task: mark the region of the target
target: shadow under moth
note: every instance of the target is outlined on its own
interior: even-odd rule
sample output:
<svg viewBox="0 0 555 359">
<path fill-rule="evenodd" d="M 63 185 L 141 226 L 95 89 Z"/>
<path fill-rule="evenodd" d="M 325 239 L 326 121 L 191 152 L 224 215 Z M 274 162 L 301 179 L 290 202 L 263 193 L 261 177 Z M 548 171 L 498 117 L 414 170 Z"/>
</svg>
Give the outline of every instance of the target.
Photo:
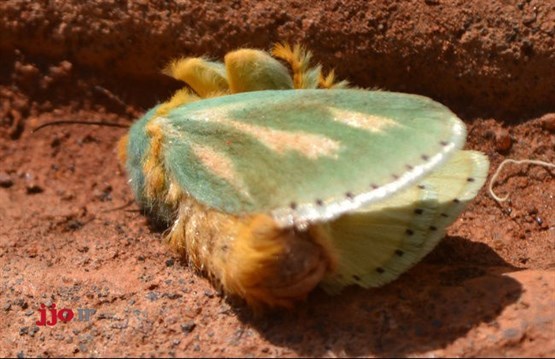
<svg viewBox="0 0 555 359">
<path fill-rule="evenodd" d="M 446 107 L 423 96 L 348 88 L 347 82 L 337 82 L 333 72 L 324 75 L 320 66 L 310 67 L 311 54 L 301 47 L 277 44 L 270 53 L 253 49 L 242 49 L 228 53 L 222 63 L 199 58 L 185 58 L 174 61 L 166 68 L 165 73 L 188 84 L 170 99 L 147 112 L 120 141 L 119 155 L 128 172 L 131 187 L 139 204 L 152 216 L 168 225 L 168 241 L 171 247 L 186 257 L 191 265 L 207 275 L 227 294 L 242 297 L 253 307 L 277 306 L 290 307 L 319 285 L 329 293 L 336 293 L 346 286 L 374 287 L 388 283 L 419 261 L 434 248 L 449 226 L 483 185 L 490 164 L 483 153 L 462 150 L 466 137 L 465 125 Z"/>
</svg>

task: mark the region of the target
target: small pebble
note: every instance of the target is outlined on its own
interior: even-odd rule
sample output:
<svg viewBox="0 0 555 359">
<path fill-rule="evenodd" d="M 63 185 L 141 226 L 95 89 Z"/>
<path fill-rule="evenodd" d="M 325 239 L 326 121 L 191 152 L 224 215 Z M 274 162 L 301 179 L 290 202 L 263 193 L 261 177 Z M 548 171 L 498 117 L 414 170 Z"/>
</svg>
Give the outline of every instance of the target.
<svg viewBox="0 0 555 359">
<path fill-rule="evenodd" d="M 545 115 L 541 117 L 540 122 L 543 128 L 551 132 L 555 132 L 555 113 L 551 113 Z"/>
<path fill-rule="evenodd" d="M 32 78 L 38 75 L 40 71 L 39 70 L 36 65 L 30 64 L 24 64 L 20 61 L 16 61 L 14 67 L 16 72 L 23 77 L 23 78 L 28 79 Z"/>
<path fill-rule="evenodd" d="M 5 172 L 0 172 L 0 187 L 7 188 L 11 187 L 13 185 L 13 181 L 10 176 Z"/>
<path fill-rule="evenodd" d="M 44 190 L 37 182 L 35 177 L 33 173 L 27 172 L 26 171 L 23 175 L 24 178 L 26 183 L 26 189 L 28 194 L 35 194 L 43 192 Z"/>
<path fill-rule="evenodd" d="M 57 66 L 53 66 L 49 68 L 50 76 L 55 79 L 58 79 L 66 77 L 70 74 L 72 68 L 72 64 L 68 61 L 63 61 Z"/>
<path fill-rule="evenodd" d="M 69 219 L 66 224 L 66 230 L 71 231 L 75 231 L 83 227 L 84 224 L 80 221 L 75 219 Z"/>
<path fill-rule="evenodd" d="M 505 152 L 509 150 L 512 146 L 512 140 L 509 131 L 503 128 L 502 128 L 495 131 L 495 147 L 498 152 Z"/>
<path fill-rule="evenodd" d="M 189 322 L 182 324 L 181 323 L 181 328 L 184 333 L 187 334 L 192 332 L 196 326 L 196 323 L 193 321 L 189 321 Z"/>
<path fill-rule="evenodd" d="M 17 305 L 20 306 L 22 310 L 24 310 L 28 308 L 29 306 L 27 302 L 24 299 L 20 298 L 15 301 L 16 306 Z"/>
<path fill-rule="evenodd" d="M 29 334 L 31 337 L 35 337 L 33 336 L 40 330 L 38 326 L 34 326 L 29 329 Z"/>
<path fill-rule="evenodd" d="M 30 183 L 26 185 L 26 190 L 28 194 L 36 194 L 44 192 L 44 189 L 39 185 L 35 183 Z"/>
<path fill-rule="evenodd" d="M 150 301 L 154 301 L 158 300 L 159 297 L 157 293 L 150 291 L 152 292 L 148 292 L 146 296 Z"/>
<path fill-rule="evenodd" d="M 80 344 L 79 345 L 79 351 L 83 353 L 87 353 L 88 351 L 88 349 L 86 345 L 82 343 Z"/>
</svg>

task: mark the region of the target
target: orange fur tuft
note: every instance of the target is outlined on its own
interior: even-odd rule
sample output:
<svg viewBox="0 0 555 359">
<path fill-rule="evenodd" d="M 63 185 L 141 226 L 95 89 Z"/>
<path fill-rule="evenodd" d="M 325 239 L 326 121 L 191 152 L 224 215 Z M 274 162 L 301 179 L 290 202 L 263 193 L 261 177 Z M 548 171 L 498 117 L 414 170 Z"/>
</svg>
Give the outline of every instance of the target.
<svg viewBox="0 0 555 359">
<path fill-rule="evenodd" d="M 176 207 L 182 198 L 183 196 L 183 192 L 179 184 L 175 179 L 171 179 L 169 182 L 167 193 L 165 198 L 165 202 L 169 203 L 172 207 Z"/>
<path fill-rule="evenodd" d="M 171 110 L 183 105 L 200 100 L 198 96 L 191 94 L 188 89 L 181 89 L 176 91 L 174 95 L 167 101 L 161 104 L 158 108 L 156 112 L 156 117 L 160 116 L 164 116 L 168 114 Z"/>
<path fill-rule="evenodd" d="M 122 136 L 118 142 L 117 149 L 118 158 L 120 162 L 124 167 L 127 161 L 127 149 L 129 138 L 129 134 L 124 134 L 126 135 Z"/>
<path fill-rule="evenodd" d="M 145 195 L 149 198 L 153 199 L 161 196 L 161 195 L 165 190 L 166 184 L 165 171 L 161 159 L 161 155 L 163 140 L 163 135 L 162 130 L 159 125 L 152 122 L 152 119 L 151 122 L 147 124 L 146 129 L 148 134 L 151 138 L 149 150 L 143 166 L 143 171 L 145 174 Z"/>
<path fill-rule="evenodd" d="M 327 253 L 329 246 L 323 243 L 322 236 L 315 238 L 308 232 L 299 232 L 292 229 L 279 229 L 271 217 L 263 214 L 239 217 L 206 208 L 190 197 L 185 195 L 180 205 L 178 217 L 168 236 L 170 247 L 182 254 L 186 254 L 191 264 L 198 269 L 205 272 L 213 279 L 217 280 L 227 294 L 242 296 L 253 308 L 274 307 L 291 307 L 296 301 L 303 300 L 314 287 L 318 284 L 325 274 L 335 266 L 334 256 Z"/>
</svg>

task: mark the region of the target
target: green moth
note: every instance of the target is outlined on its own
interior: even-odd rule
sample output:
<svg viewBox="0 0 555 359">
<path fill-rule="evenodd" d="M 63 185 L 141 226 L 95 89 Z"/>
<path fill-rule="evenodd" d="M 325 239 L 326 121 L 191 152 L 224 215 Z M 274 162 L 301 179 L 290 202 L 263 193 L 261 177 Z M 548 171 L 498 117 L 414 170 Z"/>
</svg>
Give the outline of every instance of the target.
<svg viewBox="0 0 555 359">
<path fill-rule="evenodd" d="M 488 171 L 488 159 L 479 152 L 461 150 L 465 142 L 466 132 L 463 122 L 444 106 L 425 97 L 407 94 L 346 88 L 345 82 L 336 83 L 332 73 L 324 77 L 320 67 L 309 67 L 310 54 L 298 46 L 277 45 L 271 55 L 259 50 L 243 49 L 227 54 L 223 64 L 197 58 L 176 60 L 166 72 L 188 83 L 191 89 L 181 90 L 169 101 L 152 109 L 133 126 L 121 142 L 120 153 L 129 173 L 131 187 L 139 203 L 153 216 L 170 226 L 168 240 L 173 248 L 187 257 L 192 265 L 205 273 L 228 294 L 242 296 L 250 305 L 290 306 L 319 284 L 332 294 L 353 283 L 365 287 L 378 286 L 393 280 L 425 256 L 443 236 L 446 229 L 482 187 Z M 290 71 L 278 59 L 290 64 Z"/>
</svg>

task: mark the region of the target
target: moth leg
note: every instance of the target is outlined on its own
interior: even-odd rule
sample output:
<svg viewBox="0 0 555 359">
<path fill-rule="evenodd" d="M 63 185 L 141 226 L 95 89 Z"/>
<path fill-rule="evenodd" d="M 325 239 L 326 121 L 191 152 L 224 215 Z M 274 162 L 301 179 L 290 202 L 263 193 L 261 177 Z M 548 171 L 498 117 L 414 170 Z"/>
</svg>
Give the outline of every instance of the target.
<svg viewBox="0 0 555 359">
<path fill-rule="evenodd" d="M 229 89 L 228 82 L 226 76 L 226 70 L 224 64 L 219 62 L 214 62 L 208 61 L 202 58 L 181 58 L 171 62 L 164 70 L 163 73 L 188 84 L 198 96 L 202 98 L 213 97 L 228 93 Z"/>
<path fill-rule="evenodd" d="M 344 81 L 336 83 L 334 71 L 330 71 L 327 76 L 323 75 L 321 66 L 309 67 L 312 56 L 310 51 L 297 44 L 292 47 L 288 44 L 279 43 L 274 46 L 272 51 L 272 55 L 277 58 L 281 59 L 288 63 L 293 73 L 293 81 L 295 89 L 309 89 L 322 88 L 326 89 L 335 88 L 342 88 L 347 87 L 348 82 Z"/>
<path fill-rule="evenodd" d="M 265 306 L 291 307 L 295 301 L 302 300 L 315 288 L 325 275 L 333 266 L 333 261 L 327 253 L 326 248 L 308 232 L 299 232 L 292 229 L 279 229 L 271 218 L 265 215 L 238 217 L 205 208 L 191 199 L 186 199 L 181 203 L 178 218 L 174 224 L 168 237 L 170 246 L 182 254 L 186 255 L 193 266 L 206 273 L 216 282 L 220 284 L 225 293 L 242 297 L 255 309 Z"/>
<path fill-rule="evenodd" d="M 271 52 L 274 57 L 281 59 L 288 63 L 293 73 L 293 81 L 295 89 L 317 88 L 318 83 L 316 81 L 320 74 L 320 66 L 315 69 L 310 69 L 309 65 L 312 54 L 297 44 L 293 48 L 288 44 L 277 43 L 274 47 Z"/>
<path fill-rule="evenodd" d="M 182 58 L 171 62 L 163 71 L 166 75 L 185 82 L 194 90 L 194 95 L 187 87 L 177 91 L 170 99 L 159 106 L 156 112 L 156 116 L 164 116 L 172 110 L 180 106 L 197 101 L 203 98 L 220 96 L 228 93 L 229 89 L 226 77 L 224 64 L 217 62 L 212 62 L 199 58 Z"/>
<path fill-rule="evenodd" d="M 348 88 L 349 86 L 349 82 L 345 80 L 340 81 L 336 82 L 335 74 L 334 70 L 332 70 L 325 76 L 321 73 L 320 72 L 318 88 L 329 89 L 335 89 Z"/>
<path fill-rule="evenodd" d="M 290 74 L 286 67 L 267 53 L 263 51 L 251 49 L 240 49 L 227 54 L 224 61 L 227 73 L 227 77 L 231 93 L 236 93 L 252 91 L 287 89 L 293 89 L 293 84 Z"/>
</svg>

